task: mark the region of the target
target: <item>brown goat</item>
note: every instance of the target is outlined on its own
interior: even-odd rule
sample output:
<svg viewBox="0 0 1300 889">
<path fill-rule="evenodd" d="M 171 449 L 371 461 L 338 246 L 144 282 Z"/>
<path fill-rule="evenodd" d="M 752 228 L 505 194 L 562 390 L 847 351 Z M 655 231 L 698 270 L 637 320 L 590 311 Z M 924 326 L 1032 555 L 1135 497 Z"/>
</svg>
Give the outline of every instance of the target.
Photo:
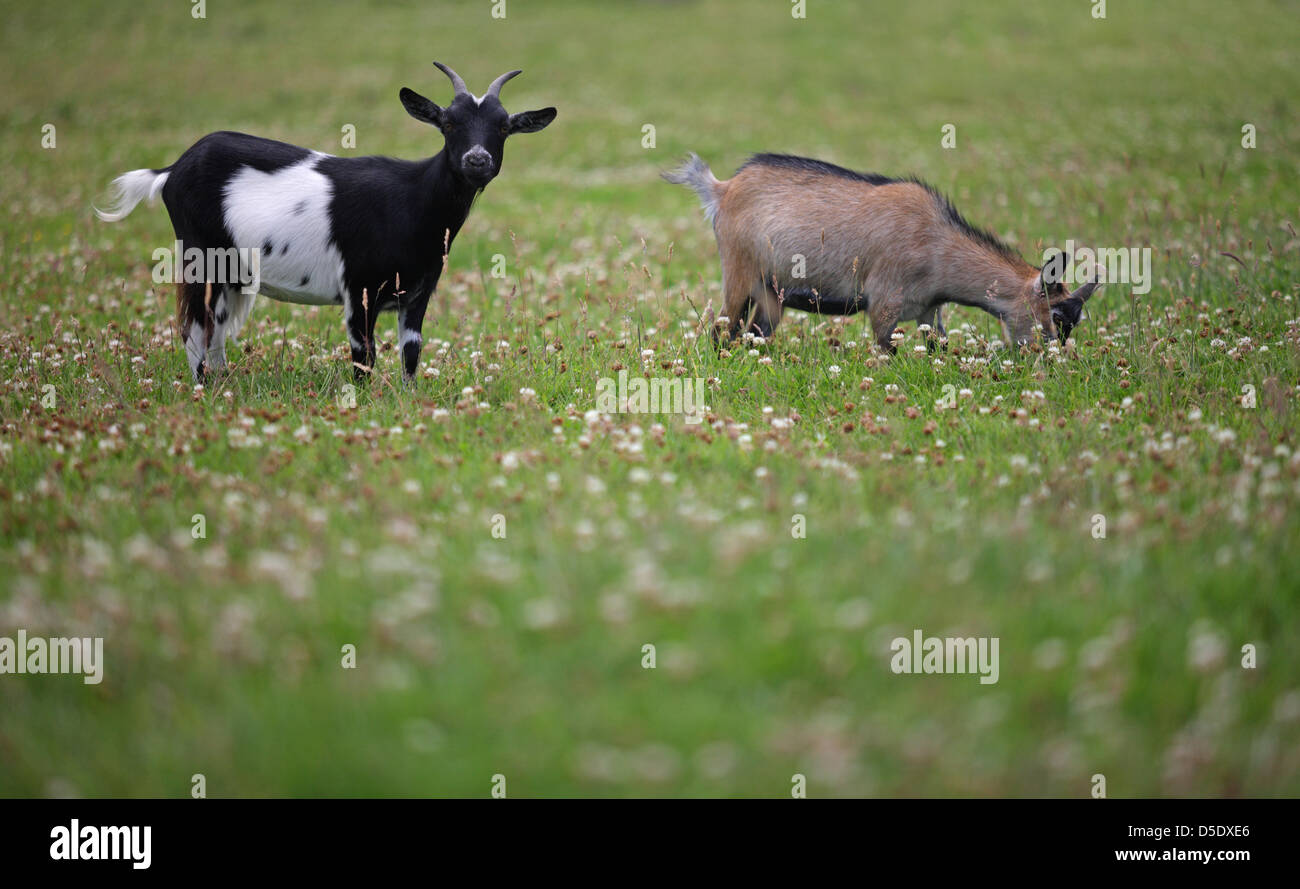
<svg viewBox="0 0 1300 889">
<path fill-rule="evenodd" d="M 1068 293 L 1053 262 L 1039 269 L 991 234 L 969 224 L 944 196 L 923 182 L 859 173 L 819 161 L 785 155 L 759 154 L 747 161 L 730 180 L 717 181 L 706 163 L 693 153 L 682 167 L 663 176 L 668 181 L 695 189 L 714 227 L 722 264 L 724 307 L 729 336 L 736 337 L 755 309 L 750 331 L 766 337 L 777 327 L 784 307 L 840 316 L 867 311 L 878 346 L 894 352 L 891 336 L 898 322 L 915 321 L 929 325 L 937 337 L 945 335 L 940 309 L 945 302 L 979 307 L 1000 319 L 1010 342 L 1029 343 L 1037 329 L 1064 342 L 1080 316 L 1083 305 L 1099 284 L 1093 280 Z"/>
</svg>

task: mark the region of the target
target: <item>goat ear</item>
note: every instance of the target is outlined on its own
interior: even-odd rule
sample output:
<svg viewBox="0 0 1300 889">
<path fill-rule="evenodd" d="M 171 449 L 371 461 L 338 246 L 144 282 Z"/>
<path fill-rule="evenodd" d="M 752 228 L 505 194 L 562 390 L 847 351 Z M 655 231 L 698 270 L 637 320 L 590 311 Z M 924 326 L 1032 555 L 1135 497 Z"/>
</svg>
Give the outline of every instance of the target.
<svg viewBox="0 0 1300 889">
<path fill-rule="evenodd" d="M 1039 288 L 1045 292 L 1049 287 L 1060 284 L 1064 281 L 1067 265 L 1067 255 L 1062 251 L 1053 255 L 1043 266 L 1040 273 L 1040 284 L 1046 285 Z"/>
<path fill-rule="evenodd" d="M 1045 269 L 1040 271 L 1034 278 L 1031 284 L 1033 294 L 1037 297 L 1047 299 L 1046 285 L 1044 281 Z"/>
<path fill-rule="evenodd" d="M 408 88 L 403 87 L 399 93 L 399 97 L 406 110 L 413 118 L 432 125 L 441 129 L 441 121 L 442 109 L 432 101 Z"/>
<path fill-rule="evenodd" d="M 543 129 L 557 117 L 557 110 L 553 107 L 543 109 L 523 112 L 510 115 L 510 134 L 538 132 Z"/>
</svg>

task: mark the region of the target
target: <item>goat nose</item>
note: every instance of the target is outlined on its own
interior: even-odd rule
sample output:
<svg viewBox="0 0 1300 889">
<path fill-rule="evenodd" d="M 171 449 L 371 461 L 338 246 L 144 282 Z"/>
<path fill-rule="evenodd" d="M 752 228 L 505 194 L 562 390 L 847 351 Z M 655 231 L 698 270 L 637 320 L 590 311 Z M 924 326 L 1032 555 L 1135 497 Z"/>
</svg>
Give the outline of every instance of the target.
<svg viewBox="0 0 1300 889">
<path fill-rule="evenodd" d="M 483 149 L 476 148 L 466 153 L 463 157 L 463 162 L 465 166 L 477 170 L 481 170 L 490 167 L 491 163 L 491 155 Z"/>
</svg>

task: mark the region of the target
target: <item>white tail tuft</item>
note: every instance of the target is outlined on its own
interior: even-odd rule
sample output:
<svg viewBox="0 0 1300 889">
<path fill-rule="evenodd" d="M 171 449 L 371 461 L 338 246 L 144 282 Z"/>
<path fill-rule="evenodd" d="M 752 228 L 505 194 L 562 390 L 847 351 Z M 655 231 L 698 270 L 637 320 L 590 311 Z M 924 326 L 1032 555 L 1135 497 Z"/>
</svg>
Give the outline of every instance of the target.
<svg viewBox="0 0 1300 889">
<path fill-rule="evenodd" d="M 662 178 L 667 182 L 689 186 L 696 192 L 704 206 L 707 218 L 712 223 L 716 215 L 719 196 L 718 187 L 720 183 L 712 173 L 710 166 L 692 151 L 683 165 L 675 170 L 663 173 Z"/>
<path fill-rule="evenodd" d="M 93 208 L 100 219 L 109 222 L 119 221 L 127 216 L 141 200 L 147 199 L 150 204 L 154 202 L 169 176 L 168 172 L 161 172 L 150 169 L 141 169 L 128 172 L 116 178 L 111 184 L 112 204 L 108 209 Z"/>
</svg>

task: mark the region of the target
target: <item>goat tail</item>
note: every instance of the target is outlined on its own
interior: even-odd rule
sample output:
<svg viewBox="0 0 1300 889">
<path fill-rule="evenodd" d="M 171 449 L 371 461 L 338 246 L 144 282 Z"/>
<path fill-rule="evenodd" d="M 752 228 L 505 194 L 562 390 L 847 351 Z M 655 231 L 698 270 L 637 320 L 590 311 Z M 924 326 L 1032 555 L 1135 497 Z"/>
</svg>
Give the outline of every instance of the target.
<svg viewBox="0 0 1300 889">
<path fill-rule="evenodd" d="M 670 183 L 688 186 L 696 192 L 704 207 L 707 218 L 712 223 L 716 217 L 719 201 L 725 190 L 725 184 L 716 179 L 707 163 L 693 152 L 688 155 L 686 162 L 678 168 L 661 174 L 663 179 Z"/>
<path fill-rule="evenodd" d="M 110 187 L 112 203 L 107 209 L 94 208 L 96 214 L 102 221 L 115 222 L 124 218 L 143 200 L 147 199 L 150 204 L 154 202 L 169 176 L 169 170 L 140 169 L 125 173 L 114 180 Z"/>
</svg>

